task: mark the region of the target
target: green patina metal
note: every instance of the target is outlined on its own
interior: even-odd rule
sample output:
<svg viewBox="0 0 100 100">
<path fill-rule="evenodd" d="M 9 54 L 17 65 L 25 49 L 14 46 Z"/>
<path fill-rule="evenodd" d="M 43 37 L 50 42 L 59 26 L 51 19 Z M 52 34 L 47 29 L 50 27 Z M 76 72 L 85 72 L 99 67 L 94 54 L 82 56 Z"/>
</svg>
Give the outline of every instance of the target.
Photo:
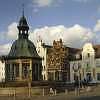
<svg viewBox="0 0 100 100">
<path fill-rule="evenodd" d="M 15 41 L 12 45 L 10 52 L 8 56 L 13 57 L 38 57 L 38 55 L 36 51 L 36 49 L 34 45 L 30 40 L 26 39 L 19 39 Z"/>
<path fill-rule="evenodd" d="M 11 58 L 26 57 L 30 57 L 33 58 L 31 57 L 38 58 L 39 58 L 38 54 L 37 54 L 35 46 L 28 38 L 28 33 L 29 27 L 27 23 L 27 21 L 24 15 L 23 13 L 23 15 L 20 19 L 19 21 L 19 25 L 17 27 L 19 31 L 18 38 L 12 45 L 11 49 L 8 55 L 8 59 L 10 56 Z"/>
</svg>

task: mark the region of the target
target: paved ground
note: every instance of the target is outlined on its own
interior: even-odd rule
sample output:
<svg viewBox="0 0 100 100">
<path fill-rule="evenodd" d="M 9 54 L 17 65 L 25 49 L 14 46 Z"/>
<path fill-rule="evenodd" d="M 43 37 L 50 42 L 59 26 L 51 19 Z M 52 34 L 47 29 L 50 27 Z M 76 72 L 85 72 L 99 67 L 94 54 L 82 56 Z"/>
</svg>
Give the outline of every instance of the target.
<svg viewBox="0 0 100 100">
<path fill-rule="evenodd" d="M 0 96 L 0 100 L 100 100 L 100 85 L 99 87 L 95 87 L 91 89 L 93 90 L 87 91 L 88 90 L 81 91 L 79 96 L 77 96 L 75 95 L 75 91 L 72 91 L 68 93 L 57 94 L 56 96 L 52 96 L 48 95 L 44 96 L 33 96 L 29 99 L 26 95 L 26 97 L 21 95 L 19 96 L 13 97 L 15 96 L 10 97 L 12 96 L 6 97 L 8 96 Z"/>
<path fill-rule="evenodd" d="M 28 98 L 22 97 L 18 98 L 17 96 L 17 98 L 11 97 L 0 97 L 0 100 L 100 100 L 100 96 L 81 96 L 75 97 L 71 97 L 64 95 L 61 95 L 57 96 L 43 96 L 45 97 L 41 96 L 35 96 L 30 99 Z"/>
</svg>

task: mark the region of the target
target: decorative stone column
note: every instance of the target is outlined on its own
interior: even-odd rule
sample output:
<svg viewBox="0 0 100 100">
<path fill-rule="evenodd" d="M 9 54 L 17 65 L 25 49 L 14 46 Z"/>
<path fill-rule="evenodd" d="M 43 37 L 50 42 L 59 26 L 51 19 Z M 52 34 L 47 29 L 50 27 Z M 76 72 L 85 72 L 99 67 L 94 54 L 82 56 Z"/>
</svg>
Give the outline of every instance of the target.
<svg viewBox="0 0 100 100">
<path fill-rule="evenodd" d="M 82 68 L 82 79 L 84 79 L 84 68 Z"/>
<path fill-rule="evenodd" d="M 40 70 L 39 72 L 40 68 L 40 64 L 38 64 L 37 68 L 38 66 L 38 80 L 40 80 Z"/>
<path fill-rule="evenodd" d="M 12 68 L 12 63 L 10 63 L 10 81 L 12 81 L 12 76 L 13 75 Z"/>
<path fill-rule="evenodd" d="M 13 67 L 15 68 L 13 70 L 14 80 L 16 80 L 16 66 L 15 63 Z"/>
<path fill-rule="evenodd" d="M 20 82 L 22 79 L 22 62 L 23 61 L 19 60 L 19 74 Z"/>
<path fill-rule="evenodd" d="M 46 68 L 45 72 L 44 77 L 45 75 L 45 80 L 48 80 L 48 72 Z"/>
<path fill-rule="evenodd" d="M 30 79 L 32 82 L 32 60 L 30 58 L 30 64 L 29 68 L 30 72 Z"/>
<path fill-rule="evenodd" d="M 62 80 L 61 73 L 61 71 L 59 71 L 59 80 Z"/>
<path fill-rule="evenodd" d="M 56 79 L 55 76 L 55 70 L 54 72 L 53 70 L 54 80 Z"/>
<path fill-rule="evenodd" d="M 95 68 L 91 69 L 93 70 L 93 77 L 94 81 L 98 80 L 96 78 L 96 69 Z"/>
</svg>

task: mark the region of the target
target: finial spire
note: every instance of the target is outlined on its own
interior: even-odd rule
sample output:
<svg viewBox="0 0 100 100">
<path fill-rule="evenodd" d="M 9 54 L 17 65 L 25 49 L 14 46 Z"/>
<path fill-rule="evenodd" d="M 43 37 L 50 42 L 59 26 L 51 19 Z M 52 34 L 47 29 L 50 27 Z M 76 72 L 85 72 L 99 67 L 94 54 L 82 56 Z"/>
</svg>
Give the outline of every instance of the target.
<svg viewBox="0 0 100 100">
<path fill-rule="evenodd" d="M 22 4 L 22 16 L 24 16 L 24 4 Z"/>
</svg>

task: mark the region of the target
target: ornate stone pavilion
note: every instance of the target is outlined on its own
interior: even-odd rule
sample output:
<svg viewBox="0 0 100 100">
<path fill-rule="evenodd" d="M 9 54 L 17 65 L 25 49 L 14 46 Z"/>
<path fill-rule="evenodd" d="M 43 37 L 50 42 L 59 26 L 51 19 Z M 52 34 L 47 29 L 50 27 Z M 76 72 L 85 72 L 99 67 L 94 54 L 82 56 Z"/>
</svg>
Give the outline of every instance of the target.
<svg viewBox="0 0 100 100">
<path fill-rule="evenodd" d="M 29 35 L 28 33 L 29 27 L 27 23 L 27 21 L 24 15 L 24 12 L 23 14 L 19 21 L 19 25 L 17 27 L 19 31 L 18 38 L 12 45 L 11 49 L 9 53 L 5 58 L 5 75 L 6 81 L 26 81 L 30 76 L 30 78 L 32 81 L 36 81 L 41 80 L 41 70 L 42 66 L 41 62 L 42 60 L 39 56 L 36 51 L 36 49 L 33 43 L 28 39 L 28 35 Z"/>
</svg>

